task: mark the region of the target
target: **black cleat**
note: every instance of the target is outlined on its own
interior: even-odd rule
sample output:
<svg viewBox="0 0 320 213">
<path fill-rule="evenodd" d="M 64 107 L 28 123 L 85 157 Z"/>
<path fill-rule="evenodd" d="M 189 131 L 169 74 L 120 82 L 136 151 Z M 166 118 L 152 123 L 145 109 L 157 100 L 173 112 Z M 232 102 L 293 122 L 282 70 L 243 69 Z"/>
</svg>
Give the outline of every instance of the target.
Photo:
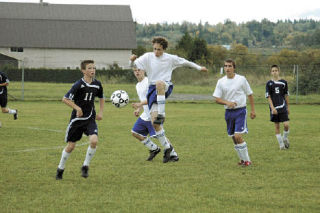
<svg viewBox="0 0 320 213">
<path fill-rule="evenodd" d="M 155 119 L 153 123 L 156 124 L 160 125 L 164 123 L 165 119 L 166 118 L 162 115 L 160 114 L 159 113 L 156 119 L 156 121 Z"/>
<path fill-rule="evenodd" d="M 147 160 L 148 161 L 152 161 L 155 156 L 156 158 L 156 156 L 161 150 L 159 147 L 158 148 L 154 150 L 150 150 L 150 152 L 149 150 L 150 154 Z"/>
<path fill-rule="evenodd" d="M 164 150 L 163 163 L 168 163 L 166 162 L 170 161 L 170 154 L 173 149 L 173 148 L 170 144 L 170 148 Z"/>
<path fill-rule="evenodd" d="M 82 174 L 81 176 L 85 178 L 86 178 L 90 175 L 88 173 L 89 167 L 87 166 L 82 166 L 81 170 Z"/>
<path fill-rule="evenodd" d="M 59 169 L 58 167 L 56 175 L 56 180 L 62 180 L 63 179 L 63 175 L 64 169 Z"/>
<path fill-rule="evenodd" d="M 179 157 L 177 156 L 170 156 L 170 161 L 173 162 L 179 161 Z"/>
<path fill-rule="evenodd" d="M 18 116 L 18 110 L 15 111 L 17 112 L 13 114 L 14 120 L 17 120 Z"/>
</svg>

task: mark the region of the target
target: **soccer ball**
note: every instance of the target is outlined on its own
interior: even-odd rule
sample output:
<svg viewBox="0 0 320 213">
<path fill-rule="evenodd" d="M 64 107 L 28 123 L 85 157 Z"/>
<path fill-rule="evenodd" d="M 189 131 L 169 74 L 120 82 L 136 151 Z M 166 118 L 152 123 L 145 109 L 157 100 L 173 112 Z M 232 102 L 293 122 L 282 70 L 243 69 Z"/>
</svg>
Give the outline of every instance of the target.
<svg viewBox="0 0 320 213">
<path fill-rule="evenodd" d="M 129 102 L 129 97 L 126 91 L 122 90 L 117 90 L 113 92 L 110 98 L 110 99 L 112 103 L 115 107 L 120 108 L 126 106 Z"/>
</svg>

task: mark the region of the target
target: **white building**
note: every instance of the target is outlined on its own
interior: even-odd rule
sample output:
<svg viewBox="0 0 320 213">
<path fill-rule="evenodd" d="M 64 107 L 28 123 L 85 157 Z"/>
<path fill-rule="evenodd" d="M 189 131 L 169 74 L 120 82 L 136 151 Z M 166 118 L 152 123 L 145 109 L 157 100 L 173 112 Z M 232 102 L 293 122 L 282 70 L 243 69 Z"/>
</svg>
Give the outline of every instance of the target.
<svg viewBox="0 0 320 213">
<path fill-rule="evenodd" d="M 24 68 L 75 68 L 79 67 L 81 61 L 85 59 L 94 59 L 98 69 L 106 69 L 111 65 L 115 63 L 124 68 L 128 68 L 128 61 L 133 49 L 136 48 L 136 42 L 135 23 L 133 22 L 131 10 L 128 5 L 78 5 L 37 3 L 16 3 L 0 2 L 0 54 L 16 59 L 20 67 L 24 63 Z"/>
</svg>

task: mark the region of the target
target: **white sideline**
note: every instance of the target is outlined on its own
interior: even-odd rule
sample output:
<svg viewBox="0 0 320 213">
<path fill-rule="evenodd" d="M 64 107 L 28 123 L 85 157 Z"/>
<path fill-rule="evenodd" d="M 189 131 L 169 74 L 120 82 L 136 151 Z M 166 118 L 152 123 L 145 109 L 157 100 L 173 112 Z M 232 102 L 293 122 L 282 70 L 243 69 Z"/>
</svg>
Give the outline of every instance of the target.
<svg viewBox="0 0 320 213">
<path fill-rule="evenodd" d="M 59 132 L 64 132 L 61 130 L 48 129 L 44 129 L 36 127 L 26 127 L 29 129 L 43 131 Z"/>
<path fill-rule="evenodd" d="M 43 150 L 59 149 L 64 148 L 65 146 L 65 145 L 63 146 L 59 146 L 49 147 L 37 148 L 33 148 L 21 150 L 13 151 L 11 152 L 29 152 Z M 75 145 L 77 146 L 83 146 L 89 144 L 89 142 L 83 142 L 85 143 L 77 144 Z"/>
</svg>

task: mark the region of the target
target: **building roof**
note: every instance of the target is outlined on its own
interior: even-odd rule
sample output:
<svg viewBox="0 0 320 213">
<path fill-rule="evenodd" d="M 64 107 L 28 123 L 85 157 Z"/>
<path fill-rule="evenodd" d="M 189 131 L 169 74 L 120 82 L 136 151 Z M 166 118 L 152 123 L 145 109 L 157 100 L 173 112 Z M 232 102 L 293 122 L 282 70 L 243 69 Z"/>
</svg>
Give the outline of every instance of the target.
<svg viewBox="0 0 320 213">
<path fill-rule="evenodd" d="M 0 2 L 0 47 L 22 47 L 45 48 L 92 49 L 132 49 L 136 48 L 136 41 L 135 24 L 133 21 L 130 6 L 126 5 L 78 5 L 37 3 L 16 3 Z"/>
</svg>

